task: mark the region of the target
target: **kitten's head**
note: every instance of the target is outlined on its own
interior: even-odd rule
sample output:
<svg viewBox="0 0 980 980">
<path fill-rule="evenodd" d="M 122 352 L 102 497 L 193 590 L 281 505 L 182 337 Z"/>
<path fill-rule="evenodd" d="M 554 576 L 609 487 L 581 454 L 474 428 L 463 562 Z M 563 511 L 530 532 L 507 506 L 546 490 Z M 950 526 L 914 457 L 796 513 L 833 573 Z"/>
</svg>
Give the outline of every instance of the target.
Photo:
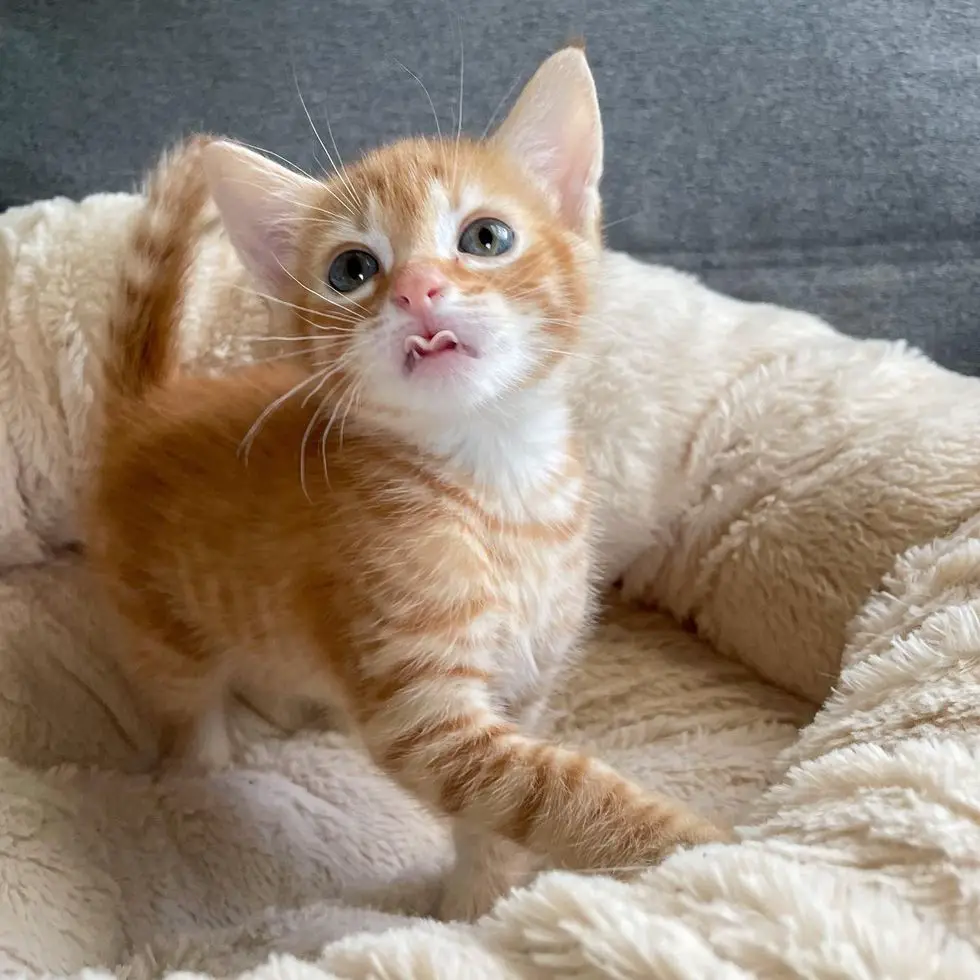
<svg viewBox="0 0 980 980">
<path fill-rule="evenodd" d="M 319 181 L 297 174 L 233 143 L 217 142 L 205 149 L 205 165 L 211 189 L 229 236 L 245 265 L 293 322 L 295 332 L 309 337 L 310 359 L 317 370 L 339 367 L 345 382 L 356 386 L 361 401 L 410 413 L 458 413 L 487 405 L 514 390 L 542 382 L 576 346 L 600 243 L 601 124 L 593 80 L 583 51 L 568 47 L 547 60 L 528 83 L 510 115 L 490 138 L 482 141 L 412 139 L 380 149 L 330 179 Z"/>
</svg>

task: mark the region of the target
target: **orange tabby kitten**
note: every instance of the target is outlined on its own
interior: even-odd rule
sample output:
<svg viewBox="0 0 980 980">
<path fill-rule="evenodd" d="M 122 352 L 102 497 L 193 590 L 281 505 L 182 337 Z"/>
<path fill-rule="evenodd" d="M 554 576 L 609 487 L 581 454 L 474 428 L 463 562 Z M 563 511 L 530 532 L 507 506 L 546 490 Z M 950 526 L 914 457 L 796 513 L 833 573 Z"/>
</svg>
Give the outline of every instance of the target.
<svg viewBox="0 0 980 980">
<path fill-rule="evenodd" d="M 657 862 L 675 847 L 720 839 L 720 832 L 675 801 L 647 793 L 601 763 L 531 735 L 542 704 L 590 622 L 590 502 L 564 380 L 590 299 L 599 248 L 601 126 L 592 78 L 582 51 L 567 48 L 543 64 L 496 135 L 483 142 L 408 141 L 383 149 L 323 183 L 297 175 L 235 144 L 199 140 L 166 161 L 153 179 L 110 337 L 104 449 L 91 501 L 91 557 L 133 638 L 124 666 L 161 725 L 165 749 L 221 766 L 231 756 L 226 718 L 229 691 L 240 683 L 322 699 L 339 707 L 379 767 L 437 811 L 456 819 L 458 859 L 440 910 L 445 917 L 473 918 L 513 883 L 526 848 L 572 868 L 626 869 Z M 181 292 L 208 189 L 241 259 L 276 305 L 304 357 L 241 369 L 222 377 L 181 377 L 174 370 Z"/>
</svg>

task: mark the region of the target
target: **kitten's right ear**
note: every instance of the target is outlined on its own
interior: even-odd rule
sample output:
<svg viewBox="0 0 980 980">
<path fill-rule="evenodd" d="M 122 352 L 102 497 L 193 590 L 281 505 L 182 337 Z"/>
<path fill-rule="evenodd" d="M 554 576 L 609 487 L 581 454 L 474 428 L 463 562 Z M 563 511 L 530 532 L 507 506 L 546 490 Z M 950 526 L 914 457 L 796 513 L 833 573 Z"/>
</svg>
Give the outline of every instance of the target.
<svg viewBox="0 0 980 980">
<path fill-rule="evenodd" d="M 243 263 L 263 288 L 276 295 L 283 291 L 295 263 L 302 224 L 300 220 L 320 186 L 309 178 L 298 174 L 240 145 L 227 141 L 214 141 L 203 150 L 202 161 L 209 188 L 232 244 Z"/>
<path fill-rule="evenodd" d="M 573 44 L 554 54 L 543 63 L 528 82 L 511 111 L 492 138 L 508 149 L 556 202 L 562 215 L 576 229 L 598 237 L 601 206 L 599 188 L 603 162 L 602 126 L 595 84 L 583 48 Z"/>
</svg>

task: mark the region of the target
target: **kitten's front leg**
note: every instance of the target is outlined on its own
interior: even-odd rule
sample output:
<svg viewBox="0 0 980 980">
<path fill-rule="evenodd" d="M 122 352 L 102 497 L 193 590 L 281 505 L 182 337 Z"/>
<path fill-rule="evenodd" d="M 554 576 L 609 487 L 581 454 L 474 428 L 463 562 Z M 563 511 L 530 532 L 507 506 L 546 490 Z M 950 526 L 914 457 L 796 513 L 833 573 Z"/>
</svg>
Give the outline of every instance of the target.
<svg viewBox="0 0 980 980">
<path fill-rule="evenodd" d="M 455 862 L 445 881 L 438 914 L 442 921 L 474 921 L 489 912 L 500 898 L 529 881 L 541 860 L 526 849 L 485 828 L 464 820 L 455 820 L 453 828 Z M 536 698 L 517 711 L 522 731 L 535 731 L 544 707 L 543 699 Z"/>
<path fill-rule="evenodd" d="M 455 862 L 446 879 L 438 910 L 438 917 L 444 921 L 474 921 L 489 912 L 500 898 L 529 880 L 535 868 L 536 857 L 525 849 L 500 836 L 466 821 L 458 820 L 454 823 L 453 834 L 456 851 Z"/>
<path fill-rule="evenodd" d="M 198 715 L 184 718 L 175 714 L 161 723 L 160 741 L 160 758 L 165 768 L 177 772 L 202 774 L 224 769 L 231 764 L 234 748 L 229 729 L 227 706 L 222 700 L 203 709 Z"/>
<path fill-rule="evenodd" d="M 229 696 L 222 672 L 213 666 L 207 655 L 188 645 L 179 647 L 144 636 L 133 642 L 123 669 L 135 695 L 143 702 L 157 730 L 158 744 L 157 763 L 165 770 L 188 773 L 200 773 L 223 769 L 231 763 L 235 750 L 229 727 Z M 195 657 L 188 654 L 188 649 L 195 651 Z"/>
<path fill-rule="evenodd" d="M 374 703 L 362 718 L 362 735 L 375 761 L 398 782 L 443 813 L 572 868 L 630 874 L 658 862 L 679 847 L 729 839 L 726 834 L 674 799 L 647 792 L 595 759 L 521 732 L 493 706 L 484 672 L 465 663 L 438 666 L 437 653 L 423 659 L 415 645 L 412 664 L 399 663 L 389 674 L 373 677 Z"/>
</svg>

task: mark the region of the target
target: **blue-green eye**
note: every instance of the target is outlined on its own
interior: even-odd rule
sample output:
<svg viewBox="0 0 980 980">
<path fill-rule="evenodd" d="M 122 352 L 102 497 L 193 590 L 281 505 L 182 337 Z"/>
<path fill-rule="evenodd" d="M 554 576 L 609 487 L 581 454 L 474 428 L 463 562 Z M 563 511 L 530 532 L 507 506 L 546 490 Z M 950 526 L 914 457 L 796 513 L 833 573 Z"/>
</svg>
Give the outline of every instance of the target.
<svg viewBox="0 0 980 980">
<path fill-rule="evenodd" d="M 340 293 L 349 293 L 361 287 L 379 272 L 379 264 L 376 258 L 370 253 L 364 250 L 352 249 L 339 254 L 332 262 L 328 271 L 327 280 L 330 287 Z"/>
<path fill-rule="evenodd" d="M 458 250 L 464 253 L 484 257 L 495 257 L 503 254 L 510 250 L 514 241 L 514 231 L 504 222 L 490 218 L 481 218 L 473 221 L 462 231 L 458 244 Z"/>
</svg>

